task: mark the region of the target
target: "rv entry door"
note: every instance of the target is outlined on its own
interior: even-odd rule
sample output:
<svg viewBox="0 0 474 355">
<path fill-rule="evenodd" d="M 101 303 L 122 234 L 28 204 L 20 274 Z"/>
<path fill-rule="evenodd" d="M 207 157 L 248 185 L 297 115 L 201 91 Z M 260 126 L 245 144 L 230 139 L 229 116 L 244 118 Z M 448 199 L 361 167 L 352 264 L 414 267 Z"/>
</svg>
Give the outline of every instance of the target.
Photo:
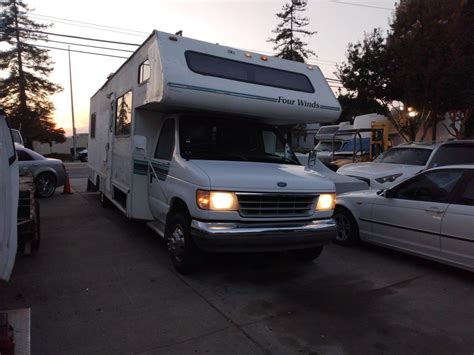
<svg viewBox="0 0 474 355">
<path fill-rule="evenodd" d="M 154 218 L 160 221 L 165 221 L 166 215 L 168 211 L 167 191 L 168 177 L 170 166 L 174 151 L 175 143 L 175 124 L 174 119 L 167 119 L 163 124 L 161 128 L 158 140 L 153 157 L 150 159 L 148 172 L 149 194 L 149 204 L 151 212 Z"/>
</svg>

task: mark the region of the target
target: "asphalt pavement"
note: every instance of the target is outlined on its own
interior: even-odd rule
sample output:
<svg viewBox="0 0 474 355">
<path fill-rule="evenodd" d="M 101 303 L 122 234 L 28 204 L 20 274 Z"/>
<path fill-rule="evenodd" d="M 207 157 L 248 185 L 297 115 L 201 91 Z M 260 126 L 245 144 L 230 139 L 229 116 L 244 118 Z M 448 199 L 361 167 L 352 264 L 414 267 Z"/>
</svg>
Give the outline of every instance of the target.
<svg viewBox="0 0 474 355">
<path fill-rule="evenodd" d="M 333 245 L 326 247 L 319 259 L 311 264 L 298 263 L 287 254 L 257 254 L 211 255 L 199 273 L 184 277 L 175 272 L 167 256 L 165 244 L 141 222 L 130 221 L 114 208 L 100 208 L 98 194 L 85 192 L 86 181 L 83 177 L 82 166 L 68 164 L 75 193 L 70 195 L 57 194 L 51 198 L 42 200 L 42 245 L 38 254 L 31 257 L 18 257 L 10 283 L 0 286 L 0 309 L 32 307 L 32 349 L 34 354 L 197 354 L 259 354 L 263 353 L 286 354 L 474 354 L 474 274 L 415 257 L 368 245 L 350 248 Z"/>
</svg>

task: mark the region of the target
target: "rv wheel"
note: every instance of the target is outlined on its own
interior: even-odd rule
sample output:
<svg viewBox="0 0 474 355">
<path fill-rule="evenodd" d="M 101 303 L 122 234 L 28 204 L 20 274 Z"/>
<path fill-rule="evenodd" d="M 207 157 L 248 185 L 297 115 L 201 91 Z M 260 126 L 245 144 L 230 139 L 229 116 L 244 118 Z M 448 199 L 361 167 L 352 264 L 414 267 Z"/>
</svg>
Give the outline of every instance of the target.
<svg viewBox="0 0 474 355">
<path fill-rule="evenodd" d="M 178 213 L 170 217 L 168 226 L 167 245 L 170 256 L 174 266 L 179 273 L 184 274 L 190 274 L 197 269 L 199 262 L 199 251 L 192 239 L 190 232 L 190 218 L 182 212 L 178 212 Z"/>
</svg>

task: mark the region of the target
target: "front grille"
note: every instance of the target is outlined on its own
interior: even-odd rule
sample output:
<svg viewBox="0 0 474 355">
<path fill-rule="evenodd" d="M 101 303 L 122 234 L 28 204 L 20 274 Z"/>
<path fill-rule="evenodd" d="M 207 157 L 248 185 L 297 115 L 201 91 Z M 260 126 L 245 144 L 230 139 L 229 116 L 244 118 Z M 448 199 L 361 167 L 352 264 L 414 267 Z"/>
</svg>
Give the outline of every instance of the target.
<svg viewBox="0 0 474 355">
<path fill-rule="evenodd" d="M 314 208 L 317 195 L 299 194 L 283 194 L 261 193 L 237 193 L 237 196 L 239 204 L 239 212 L 242 217 L 265 217 L 269 218 L 276 217 L 306 217 L 312 215 Z"/>
</svg>

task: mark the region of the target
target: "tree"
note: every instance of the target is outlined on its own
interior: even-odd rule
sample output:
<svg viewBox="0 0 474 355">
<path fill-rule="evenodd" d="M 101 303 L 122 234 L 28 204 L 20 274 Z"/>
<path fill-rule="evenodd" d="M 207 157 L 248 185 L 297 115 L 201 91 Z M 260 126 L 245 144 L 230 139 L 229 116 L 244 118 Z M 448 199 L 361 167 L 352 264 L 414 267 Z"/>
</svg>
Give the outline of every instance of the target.
<svg viewBox="0 0 474 355">
<path fill-rule="evenodd" d="M 268 41 L 275 44 L 274 49 L 277 53 L 276 56 L 285 59 L 303 62 L 311 55 L 316 55 L 313 51 L 306 48 L 307 44 L 298 35 L 311 36 L 317 32 L 304 29 L 309 23 L 309 18 L 298 15 L 306 10 L 307 1 L 301 0 L 291 0 L 291 2 L 285 4 L 282 8 L 282 12 L 275 14 L 281 21 L 272 32 L 276 34 L 275 38 L 270 38 Z"/>
<path fill-rule="evenodd" d="M 339 117 L 338 122 L 350 121 L 356 116 L 357 116 L 369 113 L 377 113 L 383 115 L 388 115 L 386 108 L 379 102 L 377 100 L 366 97 L 360 96 L 360 97 L 351 92 L 343 94 L 340 89 L 337 98 L 341 106 L 342 110 L 341 116 Z"/>
<path fill-rule="evenodd" d="M 345 87 L 358 97 L 376 99 L 384 105 L 390 113 L 389 117 L 405 140 L 415 140 L 419 131 L 423 128 L 426 135 L 427 128 L 432 127 L 434 139 L 436 124 L 449 112 L 463 112 L 463 120 L 471 120 L 473 100 L 473 35 L 474 15 L 472 7 L 473 0 L 452 1 L 448 0 L 435 0 L 428 2 L 421 0 L 401 0 L 395 11 L 395 17 L 386 38 L 382 34 L 380 30 L 375 30 L 362 41 L 348 46 L 347 62 L 338 67 L 338 75 Z M 468 126 L 466 122 L 461 127 Z"/>
<path fill-rule="evenodd" d="M 40 32 L 45 29 L 47 25 L 36 23 L 27 17 L 28 6 L 20 0 L 7 0 L 0 3 L 2 10 L 0 14 L 0 42 L 7 43 L 11 47 L 0 52 L 0 70 L 7 72 L 7 76 L 0 84 L 0 105 L 5 111 L 13 127 L 21 130 L 26 146 L 31 147 L 34 140 L 42 142 L 65 142 L 64 130 L 56 127 L 53 118 L 54 107 L 49 100 L 50 96 L 62 90 L 60 86 L 51 82 L 47 78 L 52 71 L 53 63 L 49 57 L 47 50 L 42 49 L 31 43 L 40 40 L 44 40 L 48 37 Z"/>
</svg>

